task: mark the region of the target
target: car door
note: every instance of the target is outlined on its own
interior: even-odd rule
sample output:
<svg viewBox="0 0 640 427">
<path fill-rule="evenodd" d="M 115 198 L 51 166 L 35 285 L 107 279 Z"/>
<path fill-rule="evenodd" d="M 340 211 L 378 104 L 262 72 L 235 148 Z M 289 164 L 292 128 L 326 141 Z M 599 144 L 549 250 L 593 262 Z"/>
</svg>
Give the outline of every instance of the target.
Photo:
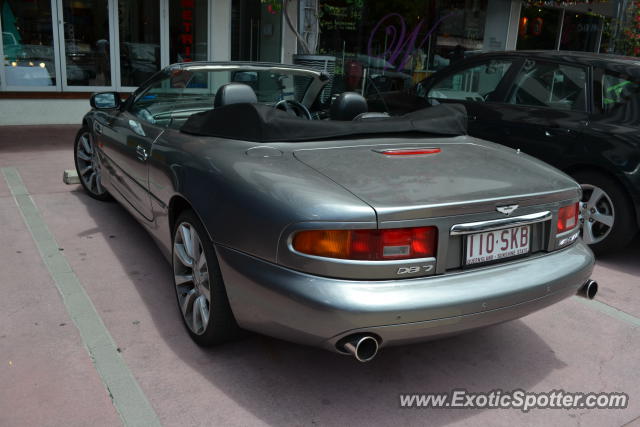
<svg viewBox="0 0 640 427">
<path fill-rule="evenodd" d="M 153 220 L 153 213 L 149 191 L 148 172 L 148 162 L 154 141 L 161 136 L 171 121 L 171 107 L 180 91 L 172 82 L 170 75 L 161 75 L 146 86 L 132 95 L 133 99 L 127 102 L 122 110 L 114 116 L 108 126 L 103 126 L 101 140 L 103 145 L 102 150 L 107 158 L 107 171 L 112 186 L 129 204 L 133 211 L 148 221 Z"/>
<path fill-rule="evenodd" d="M 469 122 L 469 133 L 473 135 L 485 133 L 486 123 L 479 119 L 491 117 L 491 109 L 496 100 L 504 99 L 504 92 L 508 89 L 509 83 L 517 72 L 522 61 L 520 57 L 492 56 L 488 58 L 476 58 L 439 73 L 423 88 L 418 88 L 418 92 L 422 92 L 431 103 L 463 103 L 467 110 Z"/>
<path fill-rule="evenodd" d="M 492 106 L 491 111 L 480 112 L 477 120 L 483 123 L 483 127 L 470 132 L 474 136 L 486 139 L 519 149 L 526 153 L 539 158 L 560 168 L 566 167 L 567 155 L 573 151 L 589 121 L 591 105 L 591 73 L 588 67 L 577 64 L 527 58 L 522 65 L 502 100 L 498 100 Z"/>
</svg>

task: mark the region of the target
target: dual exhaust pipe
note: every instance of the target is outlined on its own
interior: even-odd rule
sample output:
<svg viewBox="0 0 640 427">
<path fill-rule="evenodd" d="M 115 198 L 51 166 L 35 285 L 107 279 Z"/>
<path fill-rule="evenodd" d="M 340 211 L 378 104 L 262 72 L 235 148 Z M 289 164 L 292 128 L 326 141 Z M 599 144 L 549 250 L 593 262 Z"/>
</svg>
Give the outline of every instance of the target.
<svg viewBox="0 0 640 427">
<path fill-rule="evenodd" d="M 379 342 L 373 335 L 367 334 L 355 334 L 345 338 L 338 343 L 337 348 L 342 351 L 351 355 L 360 362 L 367 362 L 373 359 L 377 354 L 379 347 Z"/>
<path fill-rule="evenodd" d="M 341 351 L 351 355 L 360 362 L 366 362 L 370 361 L 376 356 L 379 349 L 379 342 L 377 338 L 370 334 L 357 334 L 346 337 L 337 344 L 337 348 Z M 594 299 L 598 291 L 598 285 L 596 281 L 588 279 L 578 291 L 576 295 L 589 299 Z"/>
<path fill-rule="evenodd" d="M 578 290 L 577 295 L 591 300 L 594 299 L 598 291 L 598 285 L 596 281 L 590 279 L 585 282 L 583 286 Z"/>
</svg>

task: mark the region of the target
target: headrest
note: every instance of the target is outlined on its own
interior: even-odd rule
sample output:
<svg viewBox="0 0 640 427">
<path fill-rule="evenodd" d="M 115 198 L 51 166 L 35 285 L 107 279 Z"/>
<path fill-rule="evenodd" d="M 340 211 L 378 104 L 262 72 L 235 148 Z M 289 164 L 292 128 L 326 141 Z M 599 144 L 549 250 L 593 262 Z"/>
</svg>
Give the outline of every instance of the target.
<svg viewBox="0 0 640 427">
<path fill-rule="evenodd" d="M 253 89 L 248 85 L 241 83 L 229 83 L 220 87 L 217 92 L 214 101 L 214 108 L 216 108 L 227 105 L 241 103 L 257 103 L 257 97 Z"/>
<path fill-rule="evenodd" d="M 366 99 L 361 95 L 355 92 L 344 92 L 337 97 L 333 102 L 330 108 L 330 116 L 331 120 L 350 121 L 360 114 L 368 111 L 368 107 Z"/>
</svg>

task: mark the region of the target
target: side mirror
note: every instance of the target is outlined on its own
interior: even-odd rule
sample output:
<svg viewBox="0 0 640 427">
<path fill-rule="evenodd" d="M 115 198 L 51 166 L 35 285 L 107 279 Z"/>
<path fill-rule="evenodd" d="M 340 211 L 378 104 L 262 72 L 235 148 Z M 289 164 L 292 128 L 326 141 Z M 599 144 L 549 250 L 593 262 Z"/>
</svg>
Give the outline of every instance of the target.
<svg viewBox="0 0 640 427">
<path fill-rule="evenodd" d="M 116 92 L 100 92 L 92 95 L 90 99 L 90 104 L 92 108 L 104 110 L 118 108 L 121 104 L 121 100 L 119 94 Z"/>
</svg>

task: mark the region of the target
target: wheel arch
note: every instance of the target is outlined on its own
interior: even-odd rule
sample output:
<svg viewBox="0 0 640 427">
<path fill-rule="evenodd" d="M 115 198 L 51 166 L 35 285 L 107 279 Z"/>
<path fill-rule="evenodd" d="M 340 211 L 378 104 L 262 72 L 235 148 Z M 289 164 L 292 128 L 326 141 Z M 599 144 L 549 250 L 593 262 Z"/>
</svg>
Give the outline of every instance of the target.
<svg viewBox="0 0 640 427">
<path fill-rule="evenodd" d="M 180 195 L 174 195 L 171 199 L 168 206 L 168 217 L 170 233 L 172 234 L 175 227 L 175 224 L 181 212 L 185 210 L 189 209 L 193 210 L 193 206 L 187 199 Z"/>
<path fill-rule="evenodd" d="M 86 127 L 89 131 L 93 131 L 91 127 L 93 123 L 95 120 L 95 115 L 93 111 L 90 111 L 84 115 L 82 119 L 82 127 Z"/>
<path fill-rule="evenodd" d="M 175 194 L 170 200 L 168 207 L 168 216 L 169 232 L 172 240 L 173 238 L 173 231 L 175 227 L 177 219 L 184 210 L 192 210 L 203 226 L 204 227 L 211 242 L 213 242 L 212 236 L 206 224 L 207 224 L 201 217 L 191 202 L 187 198 L 180 194 Z"/>
</svg>

